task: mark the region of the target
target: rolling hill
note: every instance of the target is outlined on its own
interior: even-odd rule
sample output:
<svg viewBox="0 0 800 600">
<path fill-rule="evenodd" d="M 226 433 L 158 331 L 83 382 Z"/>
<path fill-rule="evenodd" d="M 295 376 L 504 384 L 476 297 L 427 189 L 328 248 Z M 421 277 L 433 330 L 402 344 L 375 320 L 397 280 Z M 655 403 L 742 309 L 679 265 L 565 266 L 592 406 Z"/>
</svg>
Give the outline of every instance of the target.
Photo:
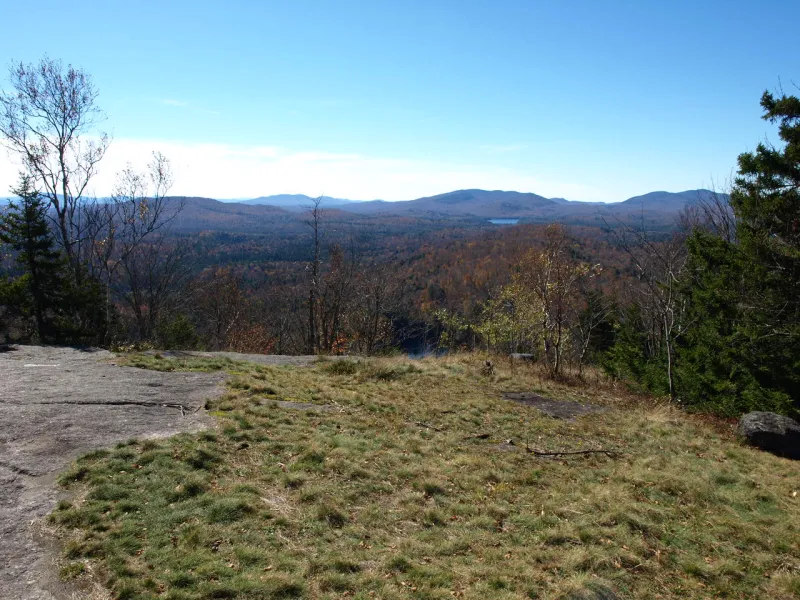
<svg viewBox="0 0 800 600">
<path fill-rule="evenodd" d="M 557 198 L 549 199 L 535 194 L 510 191 L 491 191 L 471 189 L 456 191 L 409 201 L 388 202 L 378 201 L 362 202 L 339 207 L 343 210 L 360 214 L 437 214 L 445 216 L 466 215 L 485 218 L 516 218 L 538 221 L 561 220 L 571 221 L 576 219 L 582 221 L 597 216 L 623 217 L 636 213 L 655 216 L 673 216 L 686 206 L 696 204 L 713 193 L 708 190 L 692 190 L 676 193 L 659 191 L 631 198 L 619 203 L 585 203 Z"/>
<path fill-rule="evenodd" d="M 285 210 L 274 206 L 249 205 L 241 203 L 227 203 L 212 199 L 199 197 L 183 198 L 174 197 L 167 199 L 169 203 L 176 206 L 179 201 L 186 200 L 183 208 L 173 221 L 171 227 L 176 232 L 186 233 L 210 230 L 219 231 L 254 232 L 264 231 L 264 222 L 277 223 L 286 223 L 295 221 L 295 217 Z"/>
<path fill-rule="evenodd" d="M 249 205 L 266 205 L 275 206 L 293 212 L 299 212 L 303 210 L 314 202 L 315 198 L 301 194 L 281 194 L 261 197 L 242 201 L 238 203 Z M 360 203 L 359 201 L 335 198 L 324 196 L 320 198 L 322 208 L 345 208 L 350 205 Z"/>
<path fill-rule="evenodd" d="M 458 219 L 476 222 L 499 218 L 519 219 L 523 222 L 534 223 L 560 222 L 570 224 L 602 227 L 612 221 L 641 221 L 654 228 L 670 228 L 680 210 L 713 196 L 713 192 L 703 189 L 678 192 L 656 191 L 615 203 L 603 203 L 572 201 L 561 198 L 547 198 L 536 194 L 512 191 L 468 189 L 405 201 L 358 201 L 328 197 L 322 198 L 322 207 L 339 221 L 372 220 L 376 217 L 395 219 L 402 218 L 430 222 Z M 172 225 L 173 231 L 187 233 L 207 230 L 249 233 L 274 231 L 276 227 L 292 229 L 302 225 L 302 213 L 313 201 L 312 197 L 299 194 L 282 194 L 241 201 L 222 201 L 200 197 L 185 198 L 185 206 Z M 170 202 L 179 201 L 175 196 Z"/>
<path fill-rule="evenodd" d="M 656 191 L 615 203 L 587 202 L 569 200 L 562 198 L 548 198 L 532 193 L 523 193 L 514 191 L 467 189 L 412 200 L 390 202 L 381 200 L 359 201 L 328 197 L 322 197 L 322 206 L 360 215 L 402 215 L 432 217 L 438 216 L 447 217 L 457 216 L 483 218 L 516 218 L 537 221 L 586 219 L 600 215 L 611 216 L 629 215 L 633 211 L 650 215 L 673 215 L 688 205 L 696 204 L 704 197 L 710 197 L 714 192 L 703 189 L 673 193 L 664 191 Z M 302 194 L 281 194 L 240 201 L 235 204 L 274 206 L 290 212 L 301 212 L 313 202 L 313 198 Z"/>
</svg>

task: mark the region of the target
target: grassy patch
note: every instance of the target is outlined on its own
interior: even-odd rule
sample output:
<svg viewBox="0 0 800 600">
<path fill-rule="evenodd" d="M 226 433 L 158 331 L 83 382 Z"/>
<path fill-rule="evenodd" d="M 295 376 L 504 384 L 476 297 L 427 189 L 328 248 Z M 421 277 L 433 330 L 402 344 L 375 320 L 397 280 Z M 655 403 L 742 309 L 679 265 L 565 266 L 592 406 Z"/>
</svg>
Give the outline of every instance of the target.
<svg viewBox="0 0 800 600">
<path fill-rule="evenodd" d="M 321 369 L 326 373 L 334 375 L 352 375 L 357 374 L 361 366 L 360 362 L 353 360 L 333 360 L 327 361 L 327 360 L 320 363 L 322 365 Z"/>
<path fill-rule="evenodd" d="M 118 598 L 199 600 L 209 598 L 550 598 L 606 587 L 627 598 L 751 597 L 792 598 L 800 588 L 800 525 L 800 464 L 741 447 L 724 427 L 645 400 L 620 396 L 600 386 L 582 389 L 542 382 L 532 370 L 506 371 L 501 364 L 492 378 L 481 375 L 482 358 L 466 356 L 410 362 L 400 359 L 319 362 L 311 368 L 271 367 L 231 362 L 221 367 L 231 374 L 228 392 L 207 406 L 220 422 L 219 433 L 180 435 L 164 441 L 135 441 L 79 459 L 60 481 L 76 493 L 50 516 L 63 532 L 68 577 L 82 576 L 85 563 Z M 612 410 L 570 422 L 557 421 L 500 398 L 500 391 L 535 391 L 551 397 L 608 404 Z M 128 358 L 129 364 L 166 370 L 218 368 L 213 364 L 147 356 Z M 624 452 L 615 459 L 602 455 L 541 459 L 523 451 L 526 445 L 542 450 L 615 449 Z M 335 405 L 327 412 L 281 409 L 275 400 Z"/>
<path fill-rule="evenodd" d="M 179 357 L 165 357 L 158 353 L 153 354 L 137 353 L 138 354 L 125 355 L 117 360 L 118 363 L 127 366 L 159 371 L 180 371 L 199 372 L 230 371 L 243 367 L 249 371 L 251 363 L 238 362 L 222 357 L 207 358 L 187 355 Z"/>
</svg>

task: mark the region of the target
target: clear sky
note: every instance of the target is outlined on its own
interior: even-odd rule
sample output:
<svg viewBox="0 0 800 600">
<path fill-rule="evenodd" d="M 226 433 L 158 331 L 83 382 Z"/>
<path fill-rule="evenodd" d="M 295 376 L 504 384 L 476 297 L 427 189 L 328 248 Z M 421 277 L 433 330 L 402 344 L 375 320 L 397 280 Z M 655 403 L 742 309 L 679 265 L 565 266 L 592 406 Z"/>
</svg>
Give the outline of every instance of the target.
<svg viewBox="0 0 800 600">
<path fill-rule="evenodd" d="M 613 201 L 655 190 L 673 191 L 723 185 L 734 170 L 737 155 L 766 137 L 778 141 L 772 127 L 760 119 L 760 93 L 800 81 L 797 27 L 800 22 L 800 0 L 773 0 L 764 7 L 751 0 L 603 1 L 469 0 L 200 2 L 1 0 L 0 63 L 36 61 L 45 53 L 86 69 L 93 77 L 114 143 L 94 186 L 98 195 L 109 193 L 115 174 L 127 161 L 143 167 L 151 150 L 160 150 L 172 160 L 176 177 L 173 194 L 237 199 L 279 193 L 323 194 L 356 199 L 407 199 L 465 188 L 507 189 L 580 200 Z M 0 196 L 15 182 L 15 165 L 0 151 Z"/>
</svg>

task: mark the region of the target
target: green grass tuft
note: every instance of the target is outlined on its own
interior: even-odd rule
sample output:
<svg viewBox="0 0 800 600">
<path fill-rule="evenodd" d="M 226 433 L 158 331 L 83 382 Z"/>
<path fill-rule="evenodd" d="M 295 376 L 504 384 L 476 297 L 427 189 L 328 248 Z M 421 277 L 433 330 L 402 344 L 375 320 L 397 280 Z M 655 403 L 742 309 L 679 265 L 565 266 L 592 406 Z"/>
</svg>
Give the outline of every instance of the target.
<svg viewBox="0 0 800 600">
<path fill-rule="evenodd" d="M 326 373 L 333 375 L 340 375 L 344 376 L 349 375 L 354 375 L 358 373 L 362 364 L 358 361 L 346 359 L 337 360 L 327 361 L 323 363 L 322 370 Z"/>
<path fill-rule="evenodd" d="M 323 504 L 318 507 L 316 516 L 317 520 L 324 522 L 334 528 L 342 528 L 347 522 L 347 515 L 340 511 L 334 507 L 327 504 Z"/>
<path fill-rule="evenodd" d="M 82 575 L 83 575 L 86 569 L 84 563 L 80 562 L 71 562 L 61 568 L 59 572 L 60 577 L 66 581 L 76 579 Z"/>
<path fill-rule="evenodd" d="M 245 500 L 233 498 L 222 498 L 215 501 L 208 510 L 208 521 L 211 523 L 232 523 L 238 521 L 255 512 L 255 508 Z"/>
</svg>

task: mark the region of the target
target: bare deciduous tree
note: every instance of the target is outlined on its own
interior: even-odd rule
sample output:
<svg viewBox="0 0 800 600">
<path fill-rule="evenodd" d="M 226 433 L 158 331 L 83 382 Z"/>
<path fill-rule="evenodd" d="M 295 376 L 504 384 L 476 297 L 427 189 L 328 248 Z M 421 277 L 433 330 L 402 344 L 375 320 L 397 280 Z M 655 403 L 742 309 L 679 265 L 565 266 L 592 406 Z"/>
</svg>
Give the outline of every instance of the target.
<svg viewBox="0 0 800 600">
<path fill-rule="evenodd" d="M 148 240 L 163 230 L 167 230 L 173 220 L 185 206 L 185 199 L 168 199 L 166 195 L 173 184 L 169 159 L 155 151 L 146 172 L 138 172 L 129 164 L 118 174 L 116 184 L 111 197 L 107 202 L 86 202 L 81 208 L 84 235 L 80 257 L 81 262 L 88 270 L 93 279 L 104 284 L 106 288 L 107 318 L 111 303 L 112 288 L 121 297 L 127 293 L 129 281 L 125 274 L 127 266 L 140 246 L 147 244 Z"/>
<path fill-rule="evenodd" d="M 576 352 L 575 360 L 577 363 L 579 376 L 583 376 L 583 368 L 596 331 L 606 322 L 613 312 L 613 306 L 611 300 L 595 289 L 590 289 L 583 281 L 581 295 L 585 302 L 585 307 L 575 320 L 575 336 L 574 344 Z M 599 273 L 599 265 L 594 267 L 594 273 Z"/>
<path fill-rule="evenodd" d="M 324 211 L 321 206 L 323 197 L 313 199 L 312 204 L 308 209 L 308 217 L 305 223 L 312 229 L 312 258 L 307 268 L 309 272 L 308 315 L 307 331 L 308 335 L 306 350 L 308 354 L 316 354 L 319 350 L 319 342 L 317 328 L 318 317 L 317 312 L 317 305 L 319 296 L 320 280 L 321 256 L 322 225 L 324 217 Z"/>
<path fill-rule="evenodd" d="M 193 254 L 193 245 L 186 240 L 171 238 L 164 233 L 160 233 L 144 243 L 139 245 L 124 260 L 120 261 L 120 295 L 124 303 L 133 315 L 135 327 L 135 336 L 139 341 L 152 339 L 161 321 L 166 315 L 179 309 L 182 301 L 189 300 L 181 293 L 191 275 L 193 265 L 190 259 Z"/>
<path fill-rule="evenodd" d="M 317 309 L 319 323 L 318 343 L 320 349 L 326 352 L 340 352 L 340 339 L 343 332 L 345 314 L 353 302 L 352 291 L 355 275 L 355 260 L 348 261 L 341 246 L 333 245 L 330 249 L 327 269 L 323 278 L 318 300 L 319 305 Z"/>
<path fill-rule="evenodd" d="M 610 227 L 614 233 L 620 246 L 628 254 L 635 276 L 631 290 L 634 300 L 650 323 L 650 335 L 654 356 L 663 343 L 667 364 L 667 380 L 670 399 L 675 400 L 676 396 L 674 372 L 675 342 L 686 330 L 687 324 L 684 320 L 686 298 L 680 291 L 680 277 L 689 258 L 686 243 L 687 231 L 676 231 L 665 241 L 653 241 L 643 225 L 638 228 L 618 221 L 618 227 Z"/>
<path fill-rule="evenodd" d="M 249 303 L 245 293 L 243 280 L 229 268 L 216 267 L 198 281 L 194 289 L 195 308 L 201 317 L 210 342 L 210 349 L 215 350 L 229 349 L 231 335 L 237 328 L 246 315 Z"/>
<path fill-rule="evenodd" d="M 736 218 L 730 204 L 729 195 L 712 190 L 708 193 L 701 195 L 696 205 L 687 205 L 679 215 L 679 225 L 682 230 L 689 232 L 693 229 L 698 227 L 708 231 L 730 243 L 735 242 L 736 230 Z"/>
<path fill-rule="evenodd" d="M 137 172 L 130 164 L 120 173 L 111 201 L 104 209 L 109 215 L 100 219 L 105 225 L 104 235 L 93 240 L 93 262 L 98 264 L 97 271 L 104 273 L 108 285 L 131 311 L 136 323 L 136 331 L 138 339 L 151 339 L 164 311 L 173 304 L 177 294 L 190 275 L 192 267 L 188 259 L 192 252 L 191 243 L 169 236 L 170 225 L 185 205 L 185 199 L 171 199 L 166 196 L 172 184 L 170 163 L 162 154 L 155 153 L 146 173 Z"/>
<path fill-rule="evenodd" d="M 544 357 L 553 376 L 560 376 L 563 366 L 563 353 L 572 323 L 576 320 L 579 306 L 582 299 L 580 295 L 580 282 L 590 271 L 589 266 L 577 262 L 570 256 L 568 244 L 569 238 L 564 228 L 559 224 L 549 226 L 546 230 L 546 248 L 542 251 L 531 251 L 523 259 L 516 279 L 521 288 L 531 294 L 537 306 L 541 321 L 541 335 L 544 342 Z"/>
<path fill-rule="evenodd" d="M 96 104 L 98 94 L 89 75 L 82 70 L 69 65 L 65 68 L 61 61 L 45 57 L 36 64 L 17 63 L 11 67 L 9 78 L 11 90 L 0 92 L 0 133 L 8 149 L 19 157 L 28 173 L 33 176 L 38 187 L 49 202 L 54 214 L 60 243 L 77 274 L 80 266 L 80 246 L 86 233 L 81 211 L 88 185 L 109 145 L 109 136 L 104 133 L 93 133 L 95 128 L 105 117 Z"/>
<path fill-rule="evenodd" d="M 351 350 L 367 355 L 371 355 L 392 343 L 394 332 L 389 316 L 400 304 L 402 296 L 402 285 L 389 264 L 366 264 L 359 267 L 353 289 L 353 306 L 349 313 L 348 323 L 352 336 Z"/>
</svg>

